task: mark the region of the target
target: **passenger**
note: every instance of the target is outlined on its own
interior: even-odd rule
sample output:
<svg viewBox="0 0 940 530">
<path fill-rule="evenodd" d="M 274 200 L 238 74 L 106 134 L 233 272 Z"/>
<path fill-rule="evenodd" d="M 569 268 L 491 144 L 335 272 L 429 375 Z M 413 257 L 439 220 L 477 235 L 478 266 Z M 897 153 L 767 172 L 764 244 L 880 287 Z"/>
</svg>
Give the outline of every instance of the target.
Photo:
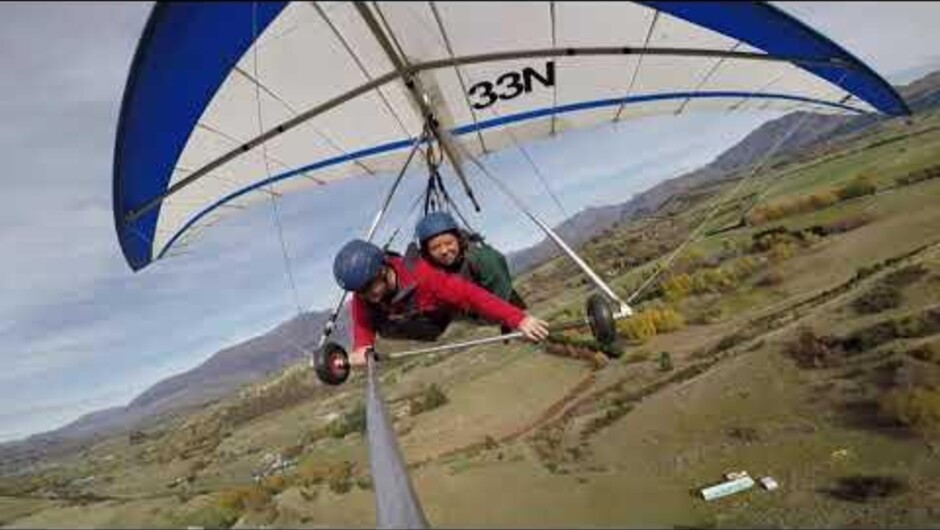
<svg viewBox="0 0 940 530">
<path fill-rule="evenodd" d="M 416 238 L 420 247 L 421 256 L 437 267 L 447 272 L 458 274 L 505 300 L 522 309 L 527 307 L 521 296 L 514 289 L 507 261 L 503 254 L 485 243 L 480 235 L 460 230 L 452 215 L 445 212 L 432 212 L 423 218 L 418 224 L 415 231 Z"/>
</svg>

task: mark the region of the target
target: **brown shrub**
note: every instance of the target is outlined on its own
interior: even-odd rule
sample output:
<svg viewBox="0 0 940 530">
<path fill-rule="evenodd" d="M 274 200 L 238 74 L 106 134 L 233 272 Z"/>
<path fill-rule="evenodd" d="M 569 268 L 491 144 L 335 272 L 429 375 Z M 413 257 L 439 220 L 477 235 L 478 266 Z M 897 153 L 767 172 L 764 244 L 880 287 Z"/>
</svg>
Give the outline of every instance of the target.
<svg viewBox="0 0 940 530">
<path fill-rule="evenodd" d="M 784 275 L 775 269 L 769 271 L 758 279 L 755 284 L 759 287 L 771 287 L 776 286 L 780 284 L 784 281 Z"/>
<path fill-rule="evenodd" d="M 896 287 L 879 283 L 865 293 L 856 298 L 851 304 L 856 313 L 861 314 L 872 314 L 899 307 L 903 301 L 903 296 L 900 290 Z"/>
<path fill-rule="evenodd" d="M 295 444 L 284 448 L 281 452 L 282 456 L 288 459 L 292 459 L 296 458 L 302 454 L 305 446 L 299 444 Z"/>
<path fill-rule="evenodd" d="M 892 390 L 886 393 L 880 402 L 882 412 L 888 417 L 897 421 L 926 436 L 931 437 L 940 435 L 940 392 L 927 388 L 907 388 Z"/>
<path fill-rule="evenodd" d="M 257 512 L 265 510 L 270 502 L 272 497 L 269 491 L 264 488 L 257 485 L 251 485 L 249 486 L 240 486 L 227 489 L 221 492 L 217 502 L 219 507 L 227 512 L 241 513 L 245 511 L 250 511 Z"/>
<path fill-rule="evenodd" d="M 813 330 L 807 327 L 801 327 L 798 332 L 797 338 L 786 346 L 786 351 L 797 363 L 801 368 L 820 368 L 838 365 L 837 355 L 833 342 L 830 338 L 818 336 Z"/>
<path fill-rule="evenodd" d="M 913 184 L 927 180 L 940 177 L 940 165 L 935 165 L 935 166 L 913 171 L 903 176 L 896 179 L 896 184 L 899 186 L 904 186 Z"/>
<path fill-rule="evenodd" d="M 908 266 L 888 274 L 880 281 L 884 284 L 899 287 L 905 287 L 914 283 L 929 272 L 922 264 L 917 264 Z"/>
<path fill-rule="evenodd" d="M 411 398 L 409 402 L 409 409 L 410 415 L 414 416 L 440 407 L 448 403 L 448 399 L 446 395 L 436 384 L 433 383 L 425 388 L 422 393 L 418 396 Z"/>
<path fill-rule="evenodd" d="M 303 486 L 308 486 L 327 483 L 331 490 L 337 493 L 346 493 L 352 488 L 352 477 L 355 466 L 353 462 L 345 460 L 340 462 L 325 462 L 312 459 L 301 464 L 298 470 L 297 475 L 300 482 Z"/>
<path fill-rule="evenodd" d="M 342 438 L 351 433 L 356 432 L 364 435 L 366 428 L 366 410 L 364 402 L 358 402 L 352 409 L 328 424 L 327 429 L 327 433 L 334 438 Z"/>
<path fill-rule="evenodd" d="M 802 213 L 806 213 L 827 207 L 839 201 L 839 197 L 833 192 L 829 190 L 825 190 L 810 195 L 781 199 L 765 204 L 756 206 L 746 215 L 745 220 L 749 225 L 754 226 L 767 222 Z"/>
<path fill-rule="evenodd" d="M 759 432 L 755 428 L 749 427 L 742 427 L 736 426 L 726 429 L 725 433 L 727 436 L 733 439 L 748 443 L 756 442 L 760 440 Z"/>
<path fill-rule="evenodd" d="M 674 275 L 661 282 L 661 288 L 666 299 L 670 301 L 678 301 L 687 296 L 692 292 L 693 286 L 692 278 L 689 274 L 683 273 Z"/>
<path fill-rule="evenodd" d="M 898 338 L 919 338 L 940 332 L 940 308 L 932 308 L 915 315 L 911 315 L 900 318 L 882 321 L 854 332 L 840 342 L 842 348 L 849 352 L 861 352 L 874 348 Z"/>
<path fill-rule="evenodd" d="M 935 344 L 924 344 L 908 350 L 906 353 L 910 356 L 921 361 L 940 364 L 940 352 Z"/>
<path fill-rule="evenodd" d="M 657 334 L 670 332 L 681 328 L 685 323 L 684 319 L 680 313 L 674 309 L 667 307 L 661 308 L 652 308 L 637 312 L 631 317 L 618 321 L 617 326 L 618 333 L 628 339 L 643 342 Z"/>
<path fill-rule="evenodd" d="M 823 235 L 827 235 L 843 233 L 859 228 L 868 224 L 876 219 L 875 215 L 868 213 L 861 213 L 842 218 L 820 226 L 819 230 Z"/>
<path fill-rule="evenodd" d="M 877 187 L 868 176 L 859 176 L 835 192 L 841 201 L 873 194 L 877 191 Z"/>
</svg>

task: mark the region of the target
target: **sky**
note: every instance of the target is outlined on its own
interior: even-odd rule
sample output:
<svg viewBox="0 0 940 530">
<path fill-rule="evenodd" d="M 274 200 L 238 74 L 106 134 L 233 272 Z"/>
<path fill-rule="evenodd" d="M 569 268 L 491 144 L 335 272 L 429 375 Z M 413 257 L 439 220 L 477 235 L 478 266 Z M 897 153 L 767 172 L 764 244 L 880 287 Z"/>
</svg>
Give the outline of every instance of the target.
<svg viewBox="0 0 940 530">
<path fill-rule="evenodd" d="M 118 247 L 111 210 L 111 164 L 120 102 L 134 49 L 151 7 L 151 3 L 0 3 L 0 41 L 5 68 L 0 71 L 0 150 L 6 161 L 0 215 L 0 443 L 56 428 L 96 409 L 123 405 L 161 379 L 193 368 L 219 350 L 266 331 L 302 310 L 325 309 L 337 295 L 330 271 L 333 253 L 344 240 L 367 229 L 388 179 L 364 179 L 283 197 L 275 210 L 267 203 L 230 218 L 202 234 L 188 254 L 156 262 L 137 274 L 130 271 Z M 511 149 L 487 162 L 494 171 L 518 183 L 517 193 L 552 225 L 583 208 L 620 202 L 658 182 L 704 165 L 773 115 L 749 115 L 715 119 L 709 114 L 647 119 L 531 143 L 526 147 L 564 208 L 555 205 L 523 156 Z M 788 2 L 777 5 L 826 34 L 894 83 L 906 83 L 940 66 L 939 3 Z M 507 252 L 539 242 L 543 236 L 491 187 L 475 185 L 484 212 L 469 219 L 494 245 Z M 380 241 L 403 219 L 405 203 L 394 203 Z M 276 223 L 281 224 L 287 258 L 283 256 Z M 311 215 L 329 207 L 330 217 Z M 414 222 L 406 222 L 402 233 L 409 234 Z M 406 186 L 400 196 L 414 196 Z"/>
</svg>

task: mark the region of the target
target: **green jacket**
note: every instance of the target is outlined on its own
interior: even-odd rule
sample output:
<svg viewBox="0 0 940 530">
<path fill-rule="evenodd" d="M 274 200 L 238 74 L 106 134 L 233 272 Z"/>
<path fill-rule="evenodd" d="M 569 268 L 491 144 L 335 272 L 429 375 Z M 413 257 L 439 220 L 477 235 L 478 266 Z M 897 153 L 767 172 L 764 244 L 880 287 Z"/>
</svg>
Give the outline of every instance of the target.
<svg viewBox="0 0 940 530">
<path fill-rule="evenodd" d="M 526 309 L 526 304 L 519 294 L 514 290 L 508 264 L 504 256 L 498 251 L 484 242 L 479 235 L 461 232 L 460 236 L 462 240 L 461 244 L 464 249 L 462 261 L 457 265 L 443 269 L 448 272 L 461 275 L 499 297 L 522 309 Z"/>
<path fill-rule="evenodd" d="M 460 274 L 503 299 L 521 308 L 525 308 L 526 306 L 520 295 L 513 289 L 512 280 L 507 262 L 504 256 L 498 251 L 477 238 L 470 238 L 465 253 L 463 262 L 460 269 Z"/>
</svg>

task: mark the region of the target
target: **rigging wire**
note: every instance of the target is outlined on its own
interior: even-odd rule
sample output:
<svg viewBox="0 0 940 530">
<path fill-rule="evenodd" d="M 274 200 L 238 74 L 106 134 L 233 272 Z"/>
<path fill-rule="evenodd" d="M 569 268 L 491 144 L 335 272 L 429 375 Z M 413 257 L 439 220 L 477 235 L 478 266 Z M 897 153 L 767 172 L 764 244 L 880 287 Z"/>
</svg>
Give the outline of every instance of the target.
<svg viewBox="0 0 940 530">
<path fill-rule="evenodd" d="M 425 153 L 426 162 L 429 174 L 428 191 L 429 197 L 432 192 L 437 201 L 431 208 L 426 197 L 425 212 L 425 216 L 431 211 L 442 210 L 455 213 L 461 222 L 468 231 L 476 233 L 475 231 L 447 190 L 445 186 L 439 170 L 441 164 L 443 163 L 444 157 L 442 149 L 438 148 L 439 156 L 435 159 L 433 152 L 433 146 L 430 142 L 428 149 Z"/>
<path fill-rule="evenodd" d="M 277 192 L 273 191 L 273 186 L 270 182 L 268 191 L 272 207 L 272 216 L 277 229 L 278 237 L 285 273 L 296 309 L 298 318 L 303 319 L 303 312 L 285 240 L 277 202 Z M 253 71 L 255 90 L 256 108 L 259 131 L 264 132 L 260 92 L 261 90 L 258 74 L 258 46 L 252 46 Z M 264 164 L 267 179 L 270 180 L 272 174 L 267 149 L 267 143 L 261 143 L 261 154 Z M 252 3 L 252 43 L 257 39 L 257 2 Z M 305 355 L 312 354 L 308 350 L 294 341 L 291 337 L 283 335 L 288 343 Z"/>
<path fill-rule="evenodd" d="M 689 235 L 667 258 L 664 265 L 660 267 L 647 278 L 627 299 L 628 304 L 641 294 L 652 282 L 656 278 L 670 266 L 672 262 L 681 252 L 687 246 L 693 241 L 718 210 L 722 206 L 742 188 L 744 184 L 760 171 L 786 141 L 792 136 L 805 124 L 813 113 L 807 112 L 795 122 L 787 132 L 776 141 L 770 150 L 766 152 L 751 172 L 740 180 L 728 193 L 720 197 L 713 207 Z M 756 199 L 745 210 L 752 208 L 761 197 L 765 196 L 771 187 L 778 182 L 770 179 L 762 191 L 754 191 Z M 840 87 L 849 72 L 845 70 L 835 85 Z M 741 103 L 736 104 L 735 108 L 739 107 L 745 101 L 752 96 L 748 95 Z M 804 103 L 798 106 L 810 107 L 810 103 Z M 759 190 L 759 185 L 753 189 Z"/>
<path fill-rule="evenodd" d="M 522 154 L 545 191 L 546 191 L 554 203 L 562 214 L 564 220 L 570 217 L 566 209 L 548 182 L 538 165 L 511 130 L 511 126 L 506 126 L 501 129 L 510 139 L 515 148 Z M 502 116 L 494 109 L 495 105 L 488 108 L 496 119 L 502 119 Z M 552 114 L 553 119 L 556 114 Z"/>
<path fill-rule="evenodd" d="M 743 185 L 761 170 L 766 163 L 776 152 L 807 120 L 813 113 L 806 113 L 782 136 L 777 140 L 770 150 L 766 152 L 751 172 L 741 179 L 726 193 L 718 197 L 711 208 L 697 225 L 683 241 L 675 248 L 661 265 L 628 296 L 627 303 L 631 302 L 637 297 L 657 278 L 670 267 L 674 259 L 690 244 L 696 239 L 702 230 L 722 206 L 728 202 L 741 189 Z"/>
<path fill-rule="evenodd" d="M 423 195 L 419 193 L 415 198 L 407 213 L 398 225 L 382 248 L 387 249 L 389 248 L 407 222 L 411 219 L 415 211 L 417 211 L 417 206 L 422 203 Z"/>
</svg>

